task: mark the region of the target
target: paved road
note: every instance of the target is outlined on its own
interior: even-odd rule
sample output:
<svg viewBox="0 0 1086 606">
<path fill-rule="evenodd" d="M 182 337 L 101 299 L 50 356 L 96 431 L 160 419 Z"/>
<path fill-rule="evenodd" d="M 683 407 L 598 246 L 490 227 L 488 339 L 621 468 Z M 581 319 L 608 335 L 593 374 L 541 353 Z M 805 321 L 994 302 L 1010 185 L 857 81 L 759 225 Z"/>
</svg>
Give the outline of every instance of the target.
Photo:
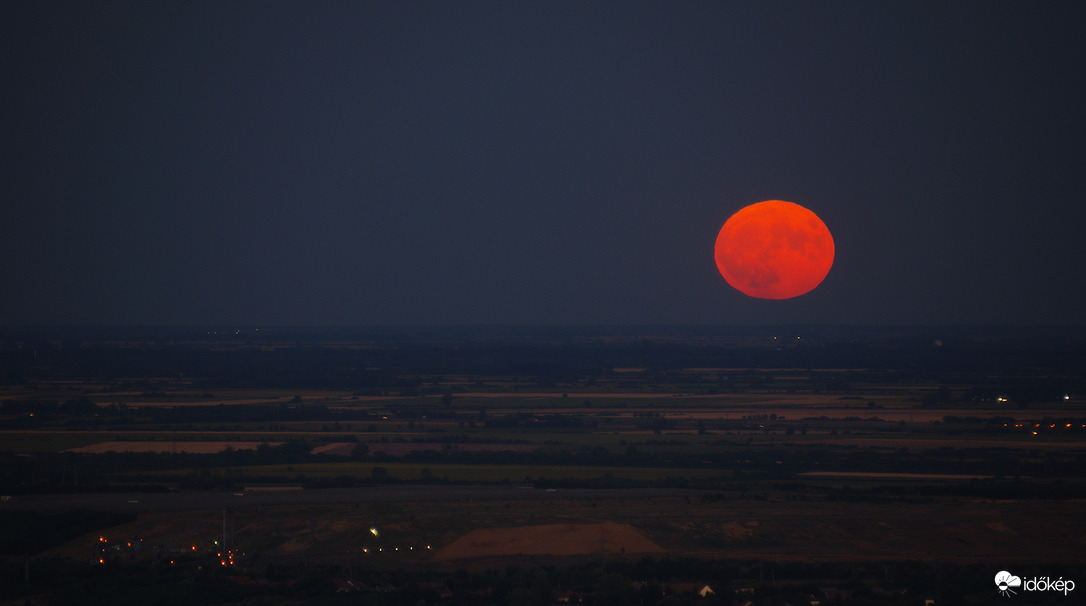
<svg viewBox="0 0 1086 606">
<path fill-rule="evenodd" d="M 10 500 L 0 501 L 0 511 L 9 510 L 59 511 L 79 509 L 132 512 L 176 511 L 261 506 L 380 502 L 504 500 L 626 499 L 640 499 L 658 497 L 701 495 L 701 490 L 648 488 L 638 489 L 560 489 L 548 490 L 515 486 L 430 486 L 393 486 L 308 490 L 261 490 L 237 492 L 106 493 L 26 495 L 12 495 Z"/>
</svg>

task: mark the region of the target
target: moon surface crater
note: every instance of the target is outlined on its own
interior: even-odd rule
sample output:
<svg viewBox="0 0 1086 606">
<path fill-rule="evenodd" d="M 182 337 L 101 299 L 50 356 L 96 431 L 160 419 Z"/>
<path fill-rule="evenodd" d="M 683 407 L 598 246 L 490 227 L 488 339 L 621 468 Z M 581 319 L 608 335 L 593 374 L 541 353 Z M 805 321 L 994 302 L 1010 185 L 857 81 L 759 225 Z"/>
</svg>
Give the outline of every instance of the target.
<svg viewBox="0 0 1086 606">
<path fill-rule="evenodd" d="M 715 259 L 719 272 L 731 286 L 751 297 L 770 299 L 786 299 L 800 296 L 816 288 L 828 274 L 835 256 L 834 241 L 826 225 L 815 213 L 795 203 L 778 200 L 768 200 L 744 207 L 729 218 L 719 232 L 715 246 Z"/>
</svg>

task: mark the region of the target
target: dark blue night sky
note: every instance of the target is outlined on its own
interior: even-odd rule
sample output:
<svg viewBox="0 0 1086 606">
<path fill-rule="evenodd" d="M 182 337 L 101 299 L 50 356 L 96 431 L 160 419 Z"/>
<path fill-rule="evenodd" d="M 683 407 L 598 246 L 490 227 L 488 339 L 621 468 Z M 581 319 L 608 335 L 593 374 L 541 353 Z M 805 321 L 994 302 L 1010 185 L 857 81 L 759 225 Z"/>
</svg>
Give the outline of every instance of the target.
<svg viewBox="0 0 1086 606">
<path fill-rule="evenodd" d="M 24 2 L 0 8 L 4 61 L 0 325 L 138 324 L 175 325 L 664 324 L 1083 324 L 1086 319 L 1083 78 L 1086 52 L 1077 2 L 400 2 Z M 713 264 L 713 242 L 722 223 L 739 208 L 768 198 L 795 201 L 818 213 L 836 237 L 836 263 L 820 288 L 794 300 L 749 299 L 726 285 Z"/>
</svg>

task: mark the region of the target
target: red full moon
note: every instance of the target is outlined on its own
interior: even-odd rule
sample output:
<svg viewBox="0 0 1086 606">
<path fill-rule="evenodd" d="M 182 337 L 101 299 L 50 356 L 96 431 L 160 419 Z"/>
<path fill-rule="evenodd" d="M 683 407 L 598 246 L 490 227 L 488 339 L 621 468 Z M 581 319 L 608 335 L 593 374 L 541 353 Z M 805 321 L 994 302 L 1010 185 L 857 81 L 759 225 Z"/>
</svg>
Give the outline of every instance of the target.
<svg viewBox="0 0 1086 606">
<path fill-rule="evenodd" d="M 786 299 L 805 294 L 819 285 L 827 275 L 833 263 L 835 251 L 833 238 L 823 221 L 813 212 L 795 203 L 777 200 L 769 200 L 750 205 L 740 210 L 728 219 L 719 232 L 715 246 L 715 260 L 720 273 L 732 287 L 752 297 L 768 299 Z"/>
</svg>

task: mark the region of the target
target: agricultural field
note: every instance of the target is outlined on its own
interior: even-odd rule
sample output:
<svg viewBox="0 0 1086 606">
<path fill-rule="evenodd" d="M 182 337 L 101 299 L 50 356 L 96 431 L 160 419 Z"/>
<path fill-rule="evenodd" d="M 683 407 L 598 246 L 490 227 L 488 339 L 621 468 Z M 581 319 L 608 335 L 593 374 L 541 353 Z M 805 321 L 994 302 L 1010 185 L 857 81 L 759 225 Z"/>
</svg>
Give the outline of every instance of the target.
<svg viewBox="0 0 1086 606">
<path fill-rule="evenodd" d="M 506 566 L 573 566 L 667 558 L 799 565 L 924 561 L 935 566 L 968 566 L 1000 562 L 1085 568 L 1086 526 L 1079 515 L 1086 498 L 1086 392 L 1079 340 L 1053 354 L 1051 342 L 1016 341 L 1013 348 L 961 336 L 960 356 L 918 348 L 916 338 L 833 341 L 830 337 L 784 348 L 746 336 L 733 341 L 583 339 L 559 344 L 521 341 L 370 343 L 132 345 L 83 343 L 30 356 L 10 343 L 5 351 L 13 379 L 0 386 L 0 512 L 32 523 L 5 526 L 11 566 L 23 558 L 61 559 L 88 566 L 123 561 L 133 566 L 218 562 L 252 577 L 271 567 L 304 563 L 431 574 Z M 65 538 L 37 539 L 24 532 L 55 512 L 87 509 L 112 526 L 72 528 Z"/>
</svg>

